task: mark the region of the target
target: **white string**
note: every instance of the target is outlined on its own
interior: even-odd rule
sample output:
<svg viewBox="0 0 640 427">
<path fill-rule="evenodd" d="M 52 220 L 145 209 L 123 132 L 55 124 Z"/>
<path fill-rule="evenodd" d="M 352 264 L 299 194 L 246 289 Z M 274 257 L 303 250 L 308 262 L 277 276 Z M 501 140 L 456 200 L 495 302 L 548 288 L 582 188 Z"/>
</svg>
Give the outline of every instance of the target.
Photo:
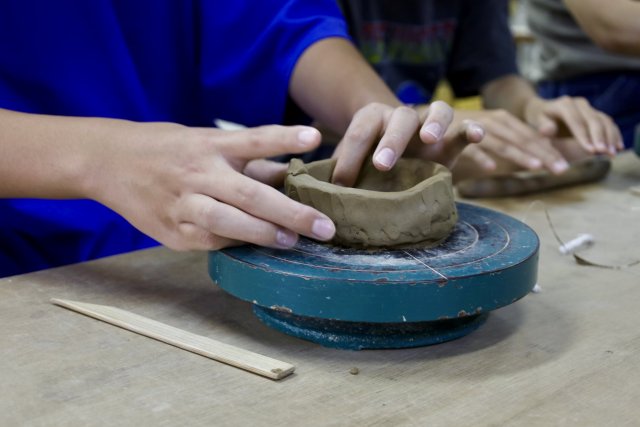
<svg viewBox="0 0 640 427">
<path fill-rule="evenodd" d="M 448 281 L 448 278 L 439 272 L 411 254 L 405 250 L 403 252 L 418 262 L 437 274 L 445 280 Z"/>
<path fill-rule="evenodd" d="M 574 250 L 567 253 L 573 256 L 576 261 L 579 265 L 583 265 L 611 269 L 619 269 L 628 268 L 633 266 L 640 265 L 640 259 L 630 262 L 626 264 L 614 265 L 607 264 L 591 261 L 576 253 L 578 248 L 574 248 Z M 542 205 L 543 211 L 546 217 L 550 230 L 561 247 L 568 245 L 560 237 L 552 221 L 546 205 L 542 200 L 535 200 L 530 203 L 525 213 L 524 217 L 521 221 L 526 224 L 525 219 L 532 209 L 534 205 L 538 204 Z M 577 238 L 589 240 L 588 238 L 581 237 L 581 235 Z M 582 248 L 586 245 L 582 244 L 579 248 Z"/>
</svg>

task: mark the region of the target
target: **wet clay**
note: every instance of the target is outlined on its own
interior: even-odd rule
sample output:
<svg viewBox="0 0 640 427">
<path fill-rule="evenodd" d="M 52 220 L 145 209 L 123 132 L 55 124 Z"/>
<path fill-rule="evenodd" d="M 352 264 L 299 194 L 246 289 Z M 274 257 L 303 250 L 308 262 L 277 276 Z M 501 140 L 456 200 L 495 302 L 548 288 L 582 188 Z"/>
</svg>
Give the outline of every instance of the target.
<svg viewBox="0 0 640 427">
<path fill-rule="evenodd" d="M 291 198 L 313 207 L 329 216 L 336 224 L 336 234 L 332 243 L 343 246 L 363 248 L 388 247 L 403 248 L 435 246 L 449 235 L 458 219 L 452 187 L 450 170 L 440 164 L 420 159 L 400 159 L 391 171 L 385 172 L 377 171 L 369 159 L 362 169 L 354 187 L 342 187 L 329 183 L 335 164 L 335 159 L 328 159 L 305 164 L 300 159 L 294 159 L 290 162 L 285 183 L 285 192 Z"/>
</svg>

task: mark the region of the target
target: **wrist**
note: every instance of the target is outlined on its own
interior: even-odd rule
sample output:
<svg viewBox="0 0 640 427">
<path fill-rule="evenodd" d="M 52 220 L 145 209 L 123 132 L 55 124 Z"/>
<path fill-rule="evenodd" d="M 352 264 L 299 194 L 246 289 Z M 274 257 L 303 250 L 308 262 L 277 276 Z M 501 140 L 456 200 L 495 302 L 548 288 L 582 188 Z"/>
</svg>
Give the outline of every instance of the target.
<svg viewBox="0 0 640 427">
<path fill-rule="evenodd" d="M 63 199 L 85 197 L 84 185 L 87 175 L 93 166 L 88 164 L 87 149 L 91 148 L 91 142 L 86 140 L 94 137 L 94 127 L 89 123 L 92 119 L 44 115 L 17 112 L 6 110 L 0 110 L 0 123 L 4 130 L 0 143 L 3 155 L 0 159 L 0 196 L 5 197 Z"/>
<path fill-rule="evenodd" d="M 126 149 L 132 145 L 133 141 L 129 142 L 130 136 L 140 124 L 124 120 L 96 118 L 87 118 L 79 120 L 77 130 L 79 134 L 76 158 L 73 166 L 69 168 L 67 177 L 70 187 L 77 193 L 80 198 L 90 199 L 108 204 L 110 198 L 109 191 L 125 171 Z"/>
</svg>

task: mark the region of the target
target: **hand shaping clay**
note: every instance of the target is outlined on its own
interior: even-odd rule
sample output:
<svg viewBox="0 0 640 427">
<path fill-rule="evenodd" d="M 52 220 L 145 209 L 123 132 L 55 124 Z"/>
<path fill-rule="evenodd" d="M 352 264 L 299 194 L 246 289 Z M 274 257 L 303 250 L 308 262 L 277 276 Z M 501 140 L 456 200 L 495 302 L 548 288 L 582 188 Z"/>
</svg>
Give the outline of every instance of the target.
<svg viewBox="0 0 640 427">
<path fill-rule="evenodd" d="M 329 216 L 336 224 L 336 235 L 331 243 L 352 247 L 399 247 L 403 248 L 435 246 L 449 235 L 458 219 L 451 182 L 451 174 L 447 168 L 437 163 L 419 159 L 400 159 L 391 171 L 385 172 L 377 171 L 369 159 L 362 170 L 354 187 L 342 187 L 329 183 L 335 164 L 334 158 L 305 164 L 300 159 L 293 159 L 290 163 L 285 182 L 285 192 L 291 198 L 313 207 Z"/>
</svg>

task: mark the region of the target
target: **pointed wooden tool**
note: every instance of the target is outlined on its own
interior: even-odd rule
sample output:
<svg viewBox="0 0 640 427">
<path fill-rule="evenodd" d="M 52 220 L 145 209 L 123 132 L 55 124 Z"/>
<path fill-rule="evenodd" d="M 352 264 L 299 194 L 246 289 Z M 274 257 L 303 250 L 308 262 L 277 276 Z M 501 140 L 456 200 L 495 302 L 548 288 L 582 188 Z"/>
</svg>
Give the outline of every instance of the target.
<svg viewBox="0 0 640 427">
<path fill-rule="evenodd" d="M 92 304 L 54 298 L 50 301 L 56 305 L 66 308 L 125 329 L 166 343 L 197 354 L 276 380 L 283 378 L 294 372 L 295 366 L 275 359 L 176 328 L 130 312 L 110 306 Z"/>
</svg>

